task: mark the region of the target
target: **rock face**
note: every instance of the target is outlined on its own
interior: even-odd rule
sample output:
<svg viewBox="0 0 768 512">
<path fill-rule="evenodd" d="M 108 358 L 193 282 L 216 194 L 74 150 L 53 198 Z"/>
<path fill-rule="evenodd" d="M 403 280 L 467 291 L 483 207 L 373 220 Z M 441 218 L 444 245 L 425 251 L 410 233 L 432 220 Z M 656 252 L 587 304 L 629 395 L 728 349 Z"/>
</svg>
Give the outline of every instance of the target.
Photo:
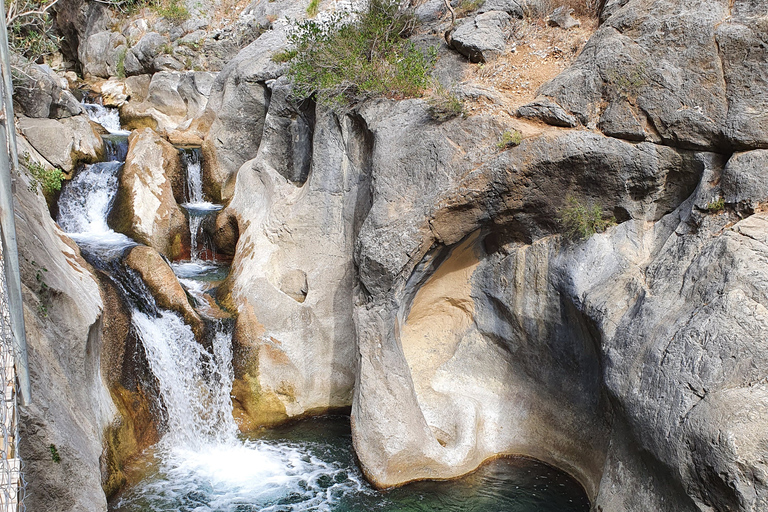
<svg viewBox="0 0 768 512">
<path fill-rule="evenodd" d="M 642 0 L 631 0 L 619 8 L 611 2 L 610 16 L 590 40 L 575 63 L 566 71 L 540 89 L 540 101 L 551 101 L 577 118 L 579 123 L 588 127 L 597 127 L 607 135 L 636 140 L 649 140 L 680 147 L 697 148 L 759 148 L 768 146 L 768 79 L 757 63 L 766 61 L 766 50 L 760 38 L 761 28 L 760 8 L 756 2 L 740 1 L 649 2 Z M 544 116 L 537 116 L 546 122 L 551 122 Z"/>
<path fill-rule="evenodd" d="M 47 66 L 43 66 L 28 62 L 15 54 L 13 65 L 22 69 L 19 78 L 14 81 L 14 99 L 20 113 L 33 118 L 63 118 L 80 114 L 84 111 L 74 96 L 68 89 L 68 85 L 66 80 L 58 76 Z"/>
<path fill-rule="evenodd" d="M 110 226 L 139 242 L 154 248 L 168 258 L 173 259 L 180 255 L 184 247 L 189 246 L 189 228 L 184 214 L 174 198 L 174 182 L 183 183 L 182 170 L 178 151 L 170 144 L 162 139 L 151 129 L 146 128 L 134 132 L 129 139 L 129 148 L 124 169 L 120 177 L 120 185 L 109 220 Z"/>
<path fill-rule="evenodd" d="M 59 230 L 51 219 L 44 198 L 30 191 L 23 172 L 16 190 L 16 223 L 20 255 L 32 396 L 31 405 L 20 409 L 20 454 L 23 460 L 27 489 L 25 503 L 27 510 L 71 511 L 76 510 L 107 511 L 107 504 L 101 485 L 100 458 L 102 454 L 103 431 L 113 419 L 117 411 L 112 403 L 100 370 L 102 303 L 97 282 L 75 245 Z M 52 460 L 51 444 L 55 446 L 61 462 Z M 32 152 L 22 144 L 19 153 Z"/>
<path fill-rule="evenodd" d="M 290 140 L 292 131 L 289 105 L 275 94 L 267 116 L 268 120 L 257 158 L 243 165 L 238 174 L 233 197 L 228 210 L 238 218 L 240 236 L 228 283 L 229 299 L 239 313 L 235 329 L 235 384 L 233 388 L 236 420 L 244 430 L 307 413 L 350 405 L 355 375 L 354 351 L 355 329 L 352 319 L 353 290 L 356 285 L 353 256 L 355 235 L 369 204 L 368 182 L 370 169 L 366 156 L 370 153 L 364 124 L 360 119 L 340 118 L 329 112 L 319 112 L 314 127 L 314 137 L 302 140 L 307 146 L 300 154 L 312 153 L 312 166 L 304 172 L 302 159 L 282 160 L 286 137 Z"/>
</svg>

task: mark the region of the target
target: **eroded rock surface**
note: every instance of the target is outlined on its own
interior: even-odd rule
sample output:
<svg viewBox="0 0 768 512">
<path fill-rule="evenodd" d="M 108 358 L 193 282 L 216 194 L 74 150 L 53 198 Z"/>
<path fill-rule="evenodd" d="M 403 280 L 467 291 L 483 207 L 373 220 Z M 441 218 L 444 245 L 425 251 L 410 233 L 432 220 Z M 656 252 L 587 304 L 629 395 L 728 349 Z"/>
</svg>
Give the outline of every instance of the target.
<svg viewBox="0 0 768 512">
<path fill-rule="evenodd" d="M 129 139 L 129 148 L 124 169 L 120 176 L 120 185 L 109 220 L 110 226 L 139 242 L 154 248 L 162 254 L 171 259 L 180 255 L 184 247 L 188 247 L 190 235 L 186 217 L 174 198 L 174 182 L 183 183 L 182 171 L 178 150 L 169 143 L 162 139 L 152 129 L 146 128 L 134 132 Z"/>
</svg>

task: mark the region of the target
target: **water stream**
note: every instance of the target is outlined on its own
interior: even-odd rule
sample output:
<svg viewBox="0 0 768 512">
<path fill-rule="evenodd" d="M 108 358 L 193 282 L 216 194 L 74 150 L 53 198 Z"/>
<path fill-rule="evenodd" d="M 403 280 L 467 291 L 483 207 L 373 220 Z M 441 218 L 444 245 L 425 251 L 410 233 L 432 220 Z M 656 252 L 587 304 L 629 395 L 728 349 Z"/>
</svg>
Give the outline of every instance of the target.
<svg viewBox="0 0 768 512">
<path fill-rule="evenodd" d="M 127 145 L 118 125 L 107 129 L 113 134 L 105 137 L 110 161 L 85 166 L 61 191 L 58 224 L 79 244 L 86 259 L 111 277 L 130 309 L 132 326 L 140 339 L 162 400 L 164 433 L 161 441 L 138 462 L 132 471 L 143 476 L 138 483 L 123 491 L 109 506 L 113 512 L 176 511 L 190 512 L 387 511 L 440 511 L 583 512 L 590 508 L 581 486 L 561 472 L 532 461 L 518 459 L 493 462 L 469 477 L 449 482 L 428 482 L 409 485 L 389 492 L 377 492 L 367 484 L 355 462 L 348 417 L 310 420 L 249 436 L 240 435 L 232 415 L 231 391 L 233 382 L 231 321 L 217 319 L 209 293 L 228 273 L 228 268 L 214 261 L 204 241 L 197 243 L 201 222 L 194 227 L 191 259 L 171 264 L 179 280 L 195 300 L 198 311 L 212 328 L 210 343 L 201 344 L 179 315 L 159 308 L 139 275 L 123 265 L 122 258 L 137 242 L 113 231 L 106 221 L 115 196 Z M 187 209 L 191 225 L 221 207 L 205 201 L 201 187 L 199 150 L 183 150 L 187 171 Z M 88 114 L 104 123 L 113 123 L 112 115 L 90 107 Z"/>
</svg>

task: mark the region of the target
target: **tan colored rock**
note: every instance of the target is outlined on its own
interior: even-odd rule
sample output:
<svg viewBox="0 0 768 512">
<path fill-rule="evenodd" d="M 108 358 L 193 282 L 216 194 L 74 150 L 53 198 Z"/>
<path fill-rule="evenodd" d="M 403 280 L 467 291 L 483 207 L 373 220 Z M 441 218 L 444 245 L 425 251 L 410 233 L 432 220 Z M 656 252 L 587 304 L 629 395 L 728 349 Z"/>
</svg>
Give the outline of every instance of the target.
<svg viewBox="0 0 768 512">
<path fill-rule="evenodd" d="M 191 326 L 198 337 L 202 334 L 204 327 L 201 319 L 190 304 L 185 291 L 171 268 L 156 250 L 147 246 L 140 245 L 133 248 L 123 260 L 126 265 L 139 273 L 151 292 L 159 307 L 179 313 L 184 319 L 187 324 Z"/>
<path fill-rule="evenodd" d="M 133 132 L 129 139 L 129 148 L 125 166 L 120 178 L 120 186 L 109 220 L 114 229 L 127 235 L 139 242 L 154 248 L 170 259 L 178 257 L 189 243 L 189 230 L 185 215 L 174 199 L 174 191 L 173 182 L 182 180 L 183 176 L 179 154 L 175 148 L 150 129 L 146 128 Z"/>
</svg>

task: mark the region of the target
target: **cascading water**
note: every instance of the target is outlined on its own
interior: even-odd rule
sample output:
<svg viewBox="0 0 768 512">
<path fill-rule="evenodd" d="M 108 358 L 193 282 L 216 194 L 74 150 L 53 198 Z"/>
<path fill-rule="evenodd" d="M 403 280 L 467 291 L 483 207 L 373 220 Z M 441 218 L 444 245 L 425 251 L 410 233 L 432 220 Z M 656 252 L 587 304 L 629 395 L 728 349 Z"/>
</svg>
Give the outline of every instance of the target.
<svg viewBox="0 0 768 512">
<path fill-rule="evenodd" d="M 121 128 L 119 112 L 116 108 L 105 107 L 101 104 L 95 103 L 82 102 L 81 105 L 85 110 L 91 120 L 103 126 L 110 134 L 128 136 L 130 132 Z"/>
<path fill-rule="evenodd" d="M 132 325 L 143 346 L 163 404 L 166 432 L 154 450 L 145 477 L 111 504 L 112 512 L 167 511 L 224 512 L 351 511 L 460 511 L 471 510 L 537 512 L 551 511 L 574 512 L 586 511 L 590 505 L 576 482 L 545 466 L 526 462 L 513 471 L 482 471 L 469 479 L 448 483 L 428 483 L 398 489 L 384 495 L 370 488 L 355 464 L 348 421 L 311 420 L 289 430 L 274 430 L 271 439 L 240 437 L 232 413 L 231 389 L 233 385 L 231 321 L 217 319 L 209 291 L 226 276 L 227 268 L 209 259 L 210 251 L 199 251 L 193 243 L 192 261 L 172 263 L 173 270 L 198 305 L 195 310 L 205 319 L 212 338 L 205 349 L 179 315 L 160 309 L 139 275 L 122 264 L 125 252 L 137 243 L 109 228 L 106 220 L 116 193 L 125 152 L 125 137 L 107 136 L 109 161 L 84 167 L 63 189 L 59 202 L 59 224 L 80 244 L 85 258 L 111 276 L 131 310 Z M 222 208 L 203 200 L 199 150 L 185 150 L 188 176 L 186 211 L 207 213 Z M 111 123 L 108 117 L 98 113 L 94 118 Z M 499 462 L 486 467 L 499 468 Z"/>
<path fill-rule="evenodd" d="M 184 167 L 186 171 L 186 184 L 185 188 L 186 202 L 181 205 L 187 211 L 190 231 L 190 258 L 192 262 L 201 261 L 201 252 L 212 252 L 211 248 L 206 246 L 202 231 L 203 223 L 208 216 L 222 208 L 220 205 L 205 201 L 203 191 L 201 153 L 199 148 L 180 149 Z M 200 249 L 201 241 L 203 247 Z"/>
</svg>

